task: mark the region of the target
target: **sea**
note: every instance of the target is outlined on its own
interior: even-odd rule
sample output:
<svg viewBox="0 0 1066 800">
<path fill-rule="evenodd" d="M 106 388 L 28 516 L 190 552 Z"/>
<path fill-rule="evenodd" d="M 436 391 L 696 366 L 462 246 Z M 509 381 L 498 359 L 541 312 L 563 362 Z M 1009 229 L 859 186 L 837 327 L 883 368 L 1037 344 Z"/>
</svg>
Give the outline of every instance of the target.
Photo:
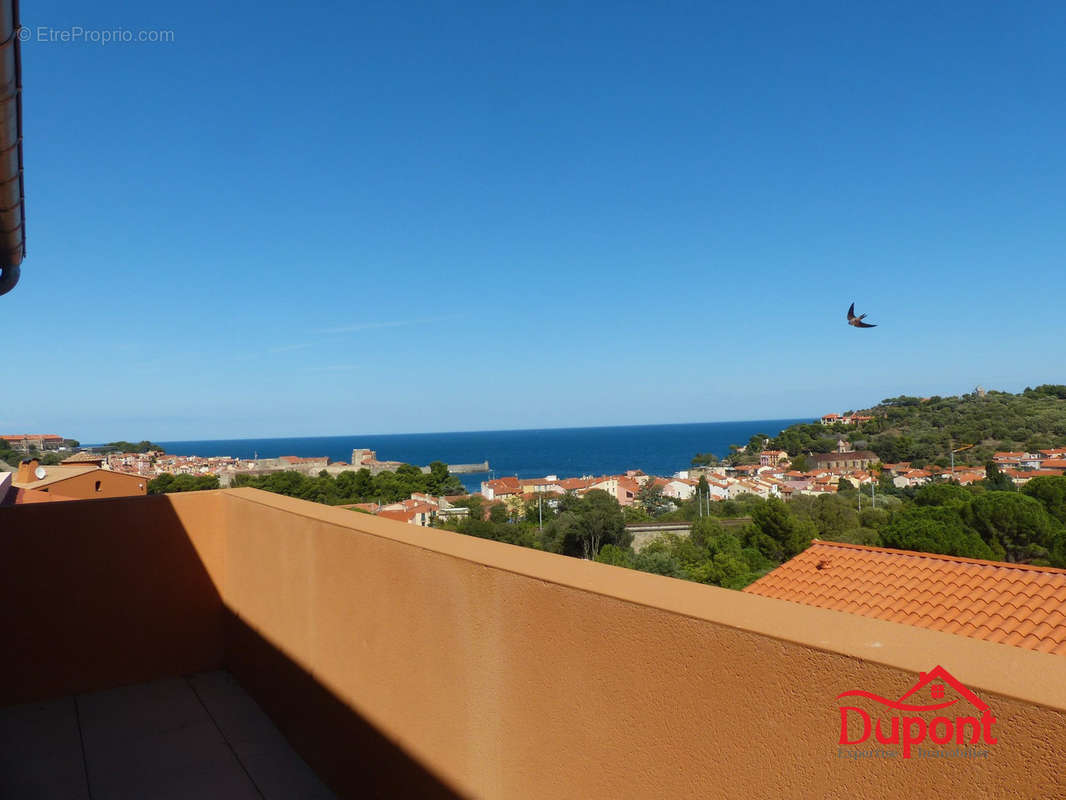
<svg viewBox="0 0 1066 800">
<path fill-rule="evenodd" d="M 625 426 L 435 433 L 158 442 L 169 453 L 177 455 L 220 456 L 271 458 L 286 455 L 305 457 L 328 456 L 331 461 L 350 462 L 353 448 L 375 449 L 379 459 L 425 465 L 433 461 L 458 464 L 489 462 L 490 472 L 458 475 L 469 491 L 478 491 L 483 479 L 512 475 L 527 478 L 555 475 L 561 478 L 620 473 L 628 469 L 640 469 L 646 473 L 668 476 L 689 467 L 694 454 L 711 452 L 720 457 L 727 455 L 731 444 L 745 445 L 754 434 L 776 435 L 785 427 L 809 420 L 797 419 Z"/>
</svg>

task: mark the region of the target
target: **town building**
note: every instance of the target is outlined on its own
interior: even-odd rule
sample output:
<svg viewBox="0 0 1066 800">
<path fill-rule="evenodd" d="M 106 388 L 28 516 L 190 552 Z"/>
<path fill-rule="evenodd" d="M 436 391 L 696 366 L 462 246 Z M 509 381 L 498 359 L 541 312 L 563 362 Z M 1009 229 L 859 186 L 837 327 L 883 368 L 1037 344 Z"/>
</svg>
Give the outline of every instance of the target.
<svg viewBox="0 0 1066 800">
<path fill-rule="evenodd" d="M 627 475 L 604 476 L 589 486 L 588 490 L 597 489 L 605 492 L 611 496 L 623 507 L 632 506 L 636 501 L 637 494 L 641 488 L 641 484 L 635 475 L 625 474 Z"/>
<path fill-rule="evenodd" d="M 522 493 L 521 484 L 517 476 L 508 476 L 481 482 L 482 495 L 489 501 L 502 500 L 508 497 Z"/>
<path fill-rule="evenodd" d="M 80 451 L 63 459 L 60 464 L 69 465 L 89 465 L 98 467 L 102 467 L 107 459 L 104 454 L 87 451 Z"/>
<path fill-rule="evenodd" d="M 662 488 L 663 497 L 684 501 L 689 499 L 694 496 L 698 485 L 698 481 L 686 478 L 673 478 L 665 482 Z"/>
<path fill-rule="evenodd" d="M 364 468 L 369 470 L 372 475 L 376 475 L 382 472 L 389 471 L 395 471 L 400 467 L 404 465 L 404 462 L 394 461 L 382 461 L 378 460 L 376 451 L 371 449 L 357 448 L 352 450 L 351 463 L 351 468 L 356 471 Z"/>
<path fill-rule="evenodd" d="M 56 435 L 28 434 L 4 435 L 0 437 L 11 449 L 27 453 L 34 449 L 40 452 L 49 451 L 56 451 L 64 449 L 64 438 Z"/>
<path fill-rule="evenodd" d="M 852 450 L 850 444 L 845 440 L 840 440 L 837 451 L 833 453 L 814 453 L 807 456 L 808 468 L 813 471 L 820 470 L 840 471 L 851 470 L 867 470 L 871 465 L 879 463 L 879 457 L 871 451 L 865 450 L 858 451 Z"/>
<path fill-rule="evenodd" d="M 92 464 L 78 465 L 57 465 L 41 466 L 35 458 L 22 461 L 12 482 L 14 488 L 49 494 L 62 499 L 86 499 L 146 495 L 148 479 L 142 476 L 130 475 L 103 469 Z"/>
<path fill-rule="evenodd" d="M 820 419 L 821 424 L 826 425 L 840 424 L 847 425 L 859 425 L 873 420 L 873 416 L 867 415 L 852 414 L 842 415 L 834 413 L 830 413 L 822 416 Z"/>
<path fill-rule="evenodd" d="M 789 463 L 789 457 L 787 451 L 781 450 L 764 450 L 759 454 L 760 466 L 764 466 L 777 467 Z"/>
<path fill-rule="evenodd" d="M 930 471 L 923 469 L 912 469 L 892 476 L 892 483 L 897 488 L 908 488 L 922 486 L 932 481 L 933 475 Z"/>
</svg>

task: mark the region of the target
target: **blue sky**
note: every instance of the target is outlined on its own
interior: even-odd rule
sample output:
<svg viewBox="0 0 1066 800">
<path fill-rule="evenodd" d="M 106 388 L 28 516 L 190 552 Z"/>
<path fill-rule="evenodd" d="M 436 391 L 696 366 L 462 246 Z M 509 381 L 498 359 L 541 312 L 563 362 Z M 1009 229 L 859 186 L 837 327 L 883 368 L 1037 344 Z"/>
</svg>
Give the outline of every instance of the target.
<svg viewBox="0 0 1066 800">
<path fill-rule="evenodd" d="M 20 285 L 0 302 L 7 334 L 8 390 L 0 428 L 65 434 L 85 441 L 348 434 L 797 417 L 869 405 L 884 397 L 1066 382 L 1061 316 L 1066 289 L 1065 6 L 1043 3 L 763 4 L 338 3 L 239 2 L 182 4 L 37 2 L 22 8 L 25 166 L 29 247 Z M 173 43 L 40 42 L 40 30 L 170 30 Z M 851 301 L 880 327 L 860 332 L 843 323 Z"/>
</svg>

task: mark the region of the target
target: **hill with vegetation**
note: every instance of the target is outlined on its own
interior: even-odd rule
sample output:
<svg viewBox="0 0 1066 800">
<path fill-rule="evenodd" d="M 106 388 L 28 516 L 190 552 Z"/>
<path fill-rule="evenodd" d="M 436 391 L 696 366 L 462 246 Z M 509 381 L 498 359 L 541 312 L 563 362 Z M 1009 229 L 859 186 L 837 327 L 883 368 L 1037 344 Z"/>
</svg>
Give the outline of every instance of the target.
<svg viewBox="0 0 1066 800">
<path fill-rule="evenodd" d="M 165 453 L 164 448 L 159 445 L 147 440 L 136 443 L 121 440 L 93 448 L 99 452 L 146 453 L 150 451 L 157 451 L 161 453 Z"/>
<path fill-rule="evenodd" d="M 805 454 L 830 452 L 836 448 L 839 437 L 844 436 L 856 447 L 871 450 L 885 463 L 908 461 L 917 467 L 933 464 L 943 467 L 949 466 L 951 450 L 972 445 L 955 455 L 956 464 L 985 465 L 996 451 L 1035 451 L 1066 446 L 1066 385 L 1043 385 L 1015 394 L 997 391 L 977 391 L 959 396 L 922 398 L 906 396 L 885 399 L 871 408 L 845 412 L 873 417 L 870 421 L 857 425 L 809 423 L 790 426 L 775 437 L 756 436 L 746 447 L 735 446 L 734 460 L 753 457 L 769 437 L 769 447 L 786 451 L 793 457 Z"/>
</svg>

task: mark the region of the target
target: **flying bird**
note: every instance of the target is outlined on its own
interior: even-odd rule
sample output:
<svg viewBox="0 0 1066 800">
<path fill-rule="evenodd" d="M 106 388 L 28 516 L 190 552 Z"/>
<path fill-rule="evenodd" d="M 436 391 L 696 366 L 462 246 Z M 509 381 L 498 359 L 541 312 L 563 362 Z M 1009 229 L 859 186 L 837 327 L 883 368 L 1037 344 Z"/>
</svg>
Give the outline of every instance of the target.
<svg viewBox="0 0 1066 800">
<path fill-rule="evenodd" d="M 847 320 L 849 325 L 859 328 L 871 328 L 877 325 L 866 323 L 862 321 L 867 315 L 863 314 L 857 317 L 854 312 L 854 303 L 852 303 L 847 314 Z"/>
</svg>

